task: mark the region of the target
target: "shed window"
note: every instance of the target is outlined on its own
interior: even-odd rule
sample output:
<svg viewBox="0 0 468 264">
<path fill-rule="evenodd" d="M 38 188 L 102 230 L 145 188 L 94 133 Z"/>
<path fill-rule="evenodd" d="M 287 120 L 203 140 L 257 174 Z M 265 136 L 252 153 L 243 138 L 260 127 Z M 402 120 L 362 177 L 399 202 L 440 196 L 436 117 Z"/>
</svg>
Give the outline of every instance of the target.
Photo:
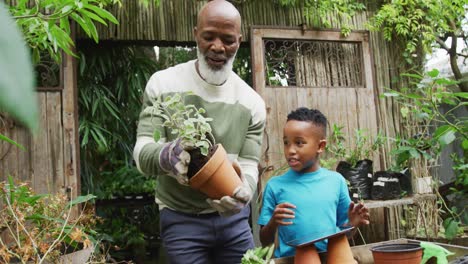
<svg viewBox="0 0 468 264">
<path fill-rule="evenodd" d="M 263 39 L 263 43 L 265 52 L 265 76 L 267 86 L 322 87 L 350 87 L 355 88 L 364 87 L 362 46 L 360 42 L 354 42 L 293 40 Z"/>
</svg>

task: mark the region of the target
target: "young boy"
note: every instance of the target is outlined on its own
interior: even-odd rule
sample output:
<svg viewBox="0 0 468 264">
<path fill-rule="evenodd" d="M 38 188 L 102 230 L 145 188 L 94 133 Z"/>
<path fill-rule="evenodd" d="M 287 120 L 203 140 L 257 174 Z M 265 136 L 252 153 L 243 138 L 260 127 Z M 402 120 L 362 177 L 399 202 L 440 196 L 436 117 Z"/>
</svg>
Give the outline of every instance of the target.
<svg viewBox="0 0 468 264">
<path fill-rule="evenodd" d="M 262 209 L 258 222 L 261 226 L 260 239 L 264 246 L 274 242 L 276 230 L 279 230 L 279 244 L 275 251 L 275 257 L 295 256 L 295 248 L 288 245 L 289 241 L 307 236 L 319 236 L 320 232 L 331 234 L 340 231 L 340 227 L 349 226 L 357 226 L 361 224 L 369 224 L 369 215 L 368 208 L 361 203 L 356 205 L 351 202 L 345 180 L 339 173 L 319 167 L 319 155 L 324 151 L 326 144 L 326 133 L 327 119 L 320 111 L 301 107 L 290 113 L 287 117 L 287 121 L 283 130 L 284 154 L 290 168 L 287 172 L 279 177 L 272 178 L 267 184 L 264 192 Z M 327 241 L 315 242 L 317 252 L 327 251 Z M 319 237 L 310 237 L 311 240 Z"/>
</svg>

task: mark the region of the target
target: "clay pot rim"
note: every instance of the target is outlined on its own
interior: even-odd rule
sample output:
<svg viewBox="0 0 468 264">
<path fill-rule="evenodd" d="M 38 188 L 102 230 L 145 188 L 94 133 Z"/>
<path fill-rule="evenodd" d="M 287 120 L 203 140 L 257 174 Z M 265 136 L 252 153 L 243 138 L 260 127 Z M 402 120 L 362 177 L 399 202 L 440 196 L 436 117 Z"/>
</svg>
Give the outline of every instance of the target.
<svg viewBox="0 0 468 264">
<path fill-rule="evenodd" d="M 223 161 L 222 156 L 227 153 L 226 152 L 224 148 L 221 144 L 216 144 L 216 149 L 213 153 L 210 159 L 190 178 L 189 183 L 190 186 L 195 189 L 199 189 L 211 176 L 209 177 L 205 175 L 205 177 L 203 177 L 202 173 L 207 167 L 212 166 L 216 167 L 220 165 Z"/>
<path fill-rule="evenodd" d="M 397 252 L 410 252 L 422 250 L 421 246 L 417 244 L 403 243 L 393 243 L 391 244 L 387 244 L 375 246 L 370 249 L 373 252 L 380 252 L 384 253 Z"/>
</svg>

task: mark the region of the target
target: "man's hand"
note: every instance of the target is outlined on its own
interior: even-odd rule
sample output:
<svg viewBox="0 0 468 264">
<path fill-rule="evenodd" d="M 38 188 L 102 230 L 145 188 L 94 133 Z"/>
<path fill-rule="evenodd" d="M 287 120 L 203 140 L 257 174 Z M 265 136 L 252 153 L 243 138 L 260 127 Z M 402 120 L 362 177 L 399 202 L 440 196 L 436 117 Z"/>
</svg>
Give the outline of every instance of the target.
<svg viewBox="0 0 468 264">
<path fill-rule="evenodd" d="M 209 198 L 206 200 L 209 205 L 217 211 L 220 215 L 225 217 L 230 216 L 231 216 L 240 212 L 245 205 L 245 203 L 241 202 L 238 200 L 230 196 L 223 196 L 222 198 L 218 200 L 214 200 Z"/>
<path fill-rule="evenodd" d="M 293 210 L 291 210 L 296 208 L 296 206 L 290 203 L 286 202 L 279 204 L 275 207 L 271 220 L 269 222 L 273 221 L 274 225 L 278 226 L 279 225 L 290 225 L 294 223 L 291 221 L 285 221 L 285 219 L 291 219 L 295 218 L 295 214 Z"/>
<path fill-rule="evenodd" d="M 368 225 L 370 222 L 369 218 L 370 220 L 369 210 L 361 201 L 357 204 L 351 202 L 349 207 L 348 214 L 349 224 L 355 227 L 357 227 L 363 224 Z"/>
<path fill-rule="evenodd" d="M 242 174 L 240 167 L 237 161 L 233 161 L 233 166 L 239 175 L 241 179 L 243 184 L 235 189 L 232 196 L 225 196 L 218 200 L 207 199 L 207 203 L 213 208 L 217 211 L 223 216 L 230 216 L 239 213 L 246 204 L 251 200 L 252 196 L 252 192 L 250 188 L 248 183 L 245 178 Z"/>
<path fill-rule="evenodd" d="M 165 143 L 161 150 L 159 158 L 159 162 L 161 169 L 165 171 L 170 176 L 176 179 L 180 184 L 184 185 L 188 185 L 189 181 L 187 176 L 188 166 L 190 162 L 190 154 L 186 150 L 191 149 L 188 147 L 184 147 L 180 139 L 171 142 Z"/>
</svg>

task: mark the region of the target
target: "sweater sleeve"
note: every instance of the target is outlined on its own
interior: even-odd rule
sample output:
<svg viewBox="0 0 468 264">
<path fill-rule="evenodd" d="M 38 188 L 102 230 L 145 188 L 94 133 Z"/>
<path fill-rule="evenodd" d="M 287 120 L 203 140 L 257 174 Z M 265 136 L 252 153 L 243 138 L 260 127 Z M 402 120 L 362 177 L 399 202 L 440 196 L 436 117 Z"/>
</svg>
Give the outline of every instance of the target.
<svg viewBox="0 0 468 264">
<path fill-rule="evenodd" d="M 259 161 L 261 156 L 261 152 L 263 136 L 265 126 L 266 112 L 263 101 L 261 103 L 252 117 L 249 126 L 243 145 L 238 158 L 242 171 L 248 183 L 252 193 L 255 193 L 259 177 L 258 166 Z"/>
<path fill-rule="evenodd" d="M 162 119 L 152 114 L 149 107 L 153 106 L 151 99 L 157 96 L 150 93 L 155 90 L 150 88 L 155 85 L 154 75 L 147 84 L 143 98 L 143 106 L 139 118 L 137 130 L 137 137 L 134 149 L 133 156 L 139 171 L 147 175 L 156 175 L 160 174 L 159 160 L 159 156 L 163 143 L 166 142 L 166 137 L 165 130 L 162 126 Z M 161 135 L 161 139 L 156 143 L 153 136 L 155 129 L 158 129 Z"/>
</svg>

